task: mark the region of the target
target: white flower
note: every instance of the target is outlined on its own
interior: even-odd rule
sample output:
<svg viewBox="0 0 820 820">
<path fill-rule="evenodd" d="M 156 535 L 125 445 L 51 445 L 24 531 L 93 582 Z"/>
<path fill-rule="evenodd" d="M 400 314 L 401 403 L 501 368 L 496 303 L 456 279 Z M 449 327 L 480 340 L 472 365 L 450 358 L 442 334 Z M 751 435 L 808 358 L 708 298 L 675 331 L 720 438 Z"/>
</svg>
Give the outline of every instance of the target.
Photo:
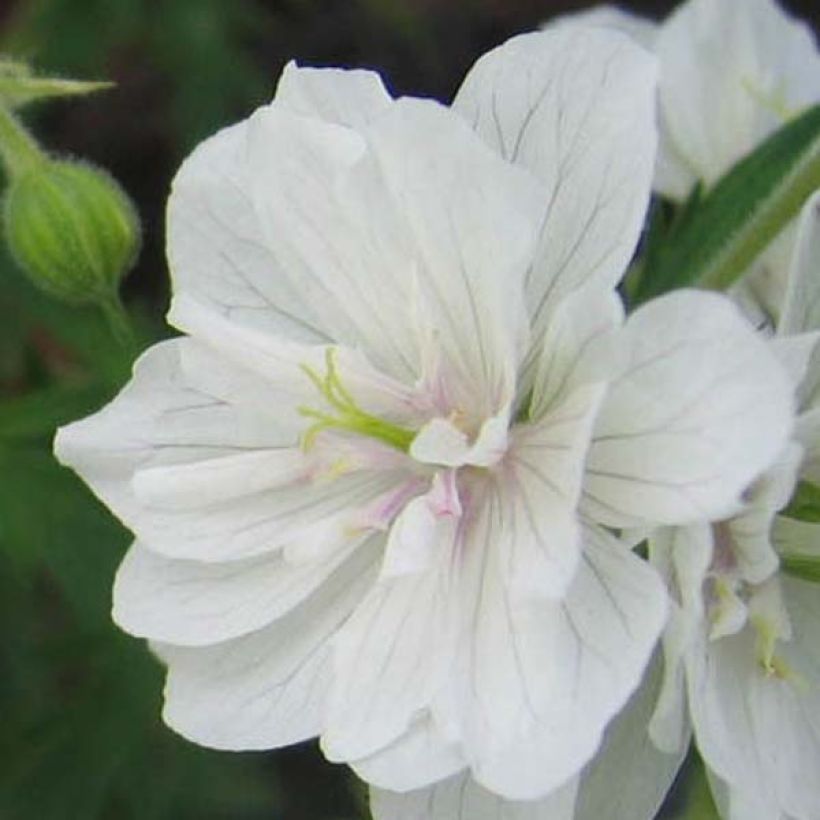
<svg viewBox="0 0 820 820">
<path fill-rule="evenodd" d="M 648 198 L 655 150 L 653 60 L 622 36 L 599 30 L 520 36 L 485 57 L 472 69 L 451 110 L 426 100 L 391 100 L 374 73 L 286 68 L 272 104 L 202 144 L 180 169 L 169 204 L 168 246 L 175 293 L 170 319 L 187 336 L 155 346 L 138 363 L 133 380 L 105 410 L 60 432 L 55 448 L 137 535 L 115 581 L 114 617 L 128 632 L 149 638 L 168 667 L 164 720 L 193 741 L 225 749 L 271 748 L 319 735 L 328 758 L 348 762 L 371 784 L 403 792 L 467 771 L 488 791 L 518 799 L 541 797 L 570 779 L 594 753 L 604 729 L 640 681 L 666 616 L 665 591 L 653 570 L 599 526 L 678 524 L 732 510 L 744 486 L 778 453 L 792 425 L 788 384 L 780 366 L 723 297 L 685 292 L 648 304 L 624 322 L 614 288 L 634 250 Z"/>
<path fill-rule="evenodd" d="M 665 530 L 652 538 L 653 558 L 668 578 L 678 600 L 665 639 L 666 676 L 652 726 L 653 738 L 667 751 L 679 748 L 688 735 L 684 703 L 686 697 L 698 746 L 713 776 L 725 816 L 737 820 L 784 818 L 814 820 L 820 816 L 820 666 L 820 589 L 778 570 L 778 556 L 770 540 L 783 552 L 820 558 L 820 526 L 778 517 L 771 533 L 776 512 L 787 503 L 798 475 L 817 481 L 817 454 L 820 450 L 820 395 L 820 350 L 816 347 L 820 328 L 820 278 L 817 274 L 820 243 L 820 197 L 818 193 L 804 208 L 784 311 L 772 345 L 798 383 L 801 413 L 796 428 L 797 442 L 788 445 L 778 462 L 748 490 L 744 510 L 720 523 Z"/>
</svg>

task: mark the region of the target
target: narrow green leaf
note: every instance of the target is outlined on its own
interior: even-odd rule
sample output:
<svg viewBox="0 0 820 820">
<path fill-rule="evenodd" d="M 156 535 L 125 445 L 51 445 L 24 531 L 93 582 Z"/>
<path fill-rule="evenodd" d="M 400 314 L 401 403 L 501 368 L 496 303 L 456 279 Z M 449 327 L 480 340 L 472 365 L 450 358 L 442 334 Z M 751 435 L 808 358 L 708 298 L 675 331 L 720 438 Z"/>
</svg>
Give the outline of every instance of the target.
<svg viewBox="0 0 820 820">
<path fill-rule="evenodd" d="M 820 487 L 808 481 L 800 481 L 787 507 L 782 510 L 781 514 L 789 518 L 811 523 L 820 523 Z"/>
<path fill-rule="evenodd" d="M 748 268 L 753 261 L 797 214 L 809 195 L 820 186 L 820 105 L 816 105 L 782 127 L 718 181 L 670 232 L 665 243 L 649 258 L 634 299 L 639 302 L 676 288 L 694 285 L 714 289 L 725 289 L 735 282 Z"/>
<path fill-rule="evenodd" d="M 815 556 L 803 554 L 796 554 L 786 553 L 780 555 L 780 561 L 781 569 L 788 574 L 803 580 L 815 583 L 820 583 L 820 555 Z"/>
</svg>

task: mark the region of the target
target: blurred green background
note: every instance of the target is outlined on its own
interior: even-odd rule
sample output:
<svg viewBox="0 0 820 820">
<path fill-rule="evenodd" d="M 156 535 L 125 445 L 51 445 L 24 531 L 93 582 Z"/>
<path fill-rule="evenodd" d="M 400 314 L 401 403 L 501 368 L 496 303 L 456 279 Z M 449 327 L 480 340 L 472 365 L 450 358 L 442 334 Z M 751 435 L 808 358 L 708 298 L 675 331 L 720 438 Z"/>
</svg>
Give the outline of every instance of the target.
<svg viewBox="0 0 820 820">
<path fill-rule="evenodd" d="M 135 350 L 116 344 L 95 311 L 66 308 L 37 293 L 0 248 L 0 750 L 0 820 L 184 820 L 191 817 L 206 820 L 350 820 L 367 817 L 364 790 L 341 768 L 325 763 L 313 744 L 266 754 L 226 754 L 200 749 L 171 734 L 160 722 L 162 672 L 142 643 L 120 633 L 109 620 L 111 580 L 130 537 L 73 475 L 55 464 L 49 448 L 56 426 L 98 408 L 126 381 Z M 26 119 L 46 146 L 61 154 L 85 157 L 111 170 L 135 200 L 144 225 L 143 251 L 123 290 L 138 324 L 140 348 L 169 333 L 162 320 L 169 295 L 163 250 L 163 205 L 176 167 L 199 140 L 269 99 L 282 65 L 292 57 L 303 64 L 361 66 L 379 69 L 391 91 L 450 99 L 466 69 L 483 51 L 555 14 L 585 7 L 590 3 L 525 0 L 137 0 L 6 0 L 0 7 L 0 52 L 30 61 L 38 71 L 77 78 L 114 80 L 116 89 L 86 98 L 55 102 L 26 110 Z M 666 817 L 706 818 L 696 775 L 672 798 Z M 623 6 L 656 17 L 669 12 L 671 2 L 630 2 Z M 808 19 L 815 0 L 786 4 Z"/>
</svg>

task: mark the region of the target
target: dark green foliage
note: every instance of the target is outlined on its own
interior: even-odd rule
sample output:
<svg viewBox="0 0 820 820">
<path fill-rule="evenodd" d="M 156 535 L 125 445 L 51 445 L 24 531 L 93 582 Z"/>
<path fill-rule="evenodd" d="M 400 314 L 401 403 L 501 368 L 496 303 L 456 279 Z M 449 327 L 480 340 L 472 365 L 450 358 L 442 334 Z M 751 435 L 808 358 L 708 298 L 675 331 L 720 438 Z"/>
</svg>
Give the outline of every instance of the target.
<svg viewBox="0 0 820 820">
<path fill-rule="evenodd" d="M 820 105 L 811 108 L 776 132 L 755 151 L 735 166 L 704 195 L 697 188 L 676 219 L 669 223 L 653 223 L 639 281 L 632 293 L 633 300 L 638 303 L 676 288 L 697 285 L 724 290 L 744 273 L 753 260 L 797 214 L 807 198 L 820 184 Z"/>
</svg>

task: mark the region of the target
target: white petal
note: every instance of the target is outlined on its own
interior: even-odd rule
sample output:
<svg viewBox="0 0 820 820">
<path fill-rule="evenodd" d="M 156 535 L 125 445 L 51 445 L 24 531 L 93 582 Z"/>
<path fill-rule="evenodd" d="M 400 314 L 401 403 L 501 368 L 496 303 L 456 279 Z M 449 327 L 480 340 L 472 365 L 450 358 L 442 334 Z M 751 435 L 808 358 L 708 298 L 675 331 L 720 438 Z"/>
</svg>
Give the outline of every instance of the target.
<svg viewBox="0 0 820 820">
<path fill-rule="evenodd" d="M 276 105 L 299 115 L 312 117 L 326 122 L 360 129 L 389 110 L 392 100 L 385 89 L 377 72 L 362 70 L 346 70 L 330 68 L 304 68 L 290 62 L 285 66 L 277 86 L 275 98 Z"/>
<path fill-rule="evenodd" d="M 484 789 L 466 772 L 427 788 L 403 794 L 372 788 L 370 805 L 374 820 L 453 820 L 460 818 L 467 820 L 572 820 L 577 784 L 574 780 L 541 800 L 531 801 L 511 801 Z"/>
<path fill-rule="evenodd" d="M 514 597 L 525 599 L 531 597 L 561 598 L 573 580 L 578 564 L 580 552 L 580 534 L 576 516 L 576 506 L 580 493 L 584 462 L 592 426 L 605 389 L 599 385 L 586 385 L 571 392 L 536 424 L 517 426 L 515 433 L 514 444 L 504 466 L 503 476 L 497 485 L 500 520 L 496 546 L 504 569 L 505 581 Z"/>
<path fill-rule="evenodd" d="M 248 160 L 248 125 L 246 121 L 223 130 L 200 144 L 185 162 L 175 178 L 168 204 L 167 223 L 167 248 L 175 296 L 195 299 L 232 323 L 282 335 L 295 340 L 318 343 L 331 340 L 311 306 L 309 294 L 290 287 L 275 249 L 266 238 L 258 212 L 251 197 L 251 181 L 254 171 Z"/>
<path fill-rule="evenodd" d="M 616 6 L 600 5 L 587 10 L 557 17 L 548 21 L 548 26 L 561 25 L 573 25 L 598 26 L 617 30 L 629 36 L 639 44 L 649 50 L 653 48 L 658 29 L 658 24 L 648 18 L 628 12 Z"/>
<path fill-rule="evenodd" d="M 649 734 L 658 750 L 671 754 L 681 751 L 686 745 L 690 732 L 686 709 L 685 676 L 684 659 L 691 644 L 696 639 L 704 617 L 703 584 L 713 556 L 713 539 L 710 525 L 694 525 L 681 528 L 665 528 L 653 534 L 649 542 L 650 559 L 665 581 L 670 591 L 670 612 L 663 636 L 663 678 L 656 705 L 649 724 Z"/>
<path fill-rule="evenodd" d="M 820 374 L 816 371 L 820 363 L 820 357 L 817 356 L 818 342 L 820 342 L 820 331 L 785 336 L 777 336 L 771 339 L 769 343 L 772 351 L 789 375 L 795 390 L 800 395 L 810 395 L 816 381 L 820 380 Z"/>
<path fill-rule="evenodd" d="M 678 524 L 724 517 L 733 511 L 744 488 L 772 463 L 784 445 L 792 426 L 791 387 L 783 368 L 725 297 L 694 291 L 678 291 L 647 303 L 630 316 L 623 330 L 630 365 L 614 376 L 599 414 L 588 459 L 584 508 L 593 519 L 611 526 L 638 526 L 648 523 Z"/>
<path fill-rule="evenodd" d="M 767 672 L 758 661 L 752 630 L 710 644 L 704 652 L 693 656 L 688 668 L 690 705 L 700 750 L 710 767 L 751 806 L 765 807 L 765 817 L 777 816 L 778 811 L 787 816 L 814 818 L 820 805 L 820 788 L 817 777 L 820 766 L 820 699 L 818 685 L 820 678 L 820 658 L 816 638 L 820 615 L 820 602 L 815 585 L 789 578 L 784 578 L 784 595 L 791 617 L 795 640 L 777 643 L 775 651 L 787 671 L 782 675 Z"/>
<path fill-rule="evenodd" d="M 394 520 L 390 528 L 381 575 L 385 578 L 427 571 L 436 565 L 442 544 L 452 543 L 462 512 L 453 470 L 436 474 L 429 492 L 410 501 Z"/>
<path fill-rule="evenodd" d="M 570 294 L 558 304 L 550 319 L 536 365 L 529 416 L 533 420 L 539 419 L 553 403 L 565 397 L 567 393 L 580 384 L 605 381 L 618 366 L 617 357 L 620 351 L 612 336 L 623 322 L 624 313 L 622 304 L 616 293 L 596 286 L 585 286 Z"/>
<path fill-rule="evenodd" d="M 170 666 L 165 691 L 164 719 L 171 728 L 198 744 L 223 749 L 268 749 L 301 741 L 321 733 L 326 698 L 332 675 L 329 641 L 346 619 L 375 576 L 381 544 L 374 539 L 355 553 L 315 595 L 284 617 L 262 630 L 212 647 L 194 648 L 159 645 L 160 656 Z"/>
<path fill-rule="evenodd" d="M 511 799 L 536 799 L 570 779 L 594 754 L 606 726 L 637 686 L 666 616 L 666 599 L 661 582 L 652 569 L 602 532 L 588 531 L 586 549 L 574 581 L 563 602 L 519 600 L 505 587 L 495 548 L 503 512 L 488 501 L 464 544 L 461 599 L 466 619 L 461 672 L 452 683 L 451 697 L 437 705 L 441 718 L 461 727 L 463 742 L 475 779 L 493 792 Z"/>
<path fill-rule="evenodd" d="M 420 719 L 403 735 L 390 745 L 368 757 L 349 763 L 354 771 L 369 784 L 381 788 L 404 792 L 446 779 L 465 768 L 466 762 L 458 746 L 444 738 L 428 714 Z"/>
<path fill-rule="evenodd" d="M 784 300 L 778 331 L 782 335 L 787 336 L 811 331 L 820 330 L 820 276 L 818 276 L 820 253 L 820 190 L 808 199 L 801 212 L 797 238 L 794 249 L 786 294 Z"/>
<path fill-rule="evenodd" d="M 111 509 L 137 534 L 144 546 L 170 557 L 209 561 L 236 560 L 270 552 L 300 538 L 311 536 L 327 520 L 348 512 L 352 516 L 403 479 L 391 461 L 385 470 L 359 470 L 340 475 L 308 455 L 303 455 L 303 470 L 298 469 L 299 456 L 294 447 L 305 422 L 297 413 L 292 398 L 207 347 L 190 340 L 178 340 L 155 346 L 138 361 L 133 380 L 112 403 L 95 415 L 60 430 L 54 446 L 59 459 L 79 472 Z M 346 542 L 345 520 L 338 520 L 339 542 Z"/>
<path fill-rule="evenodd" d="M 169 560 L 135 543 L 127 554 L 117 573 L 113 594 L 113 618 L 120 627 L 134 635 L 168 643 L 193 646 L 214 644 L 255 631 L 281 617 L 316 590 L 350 553 L 356 545 L 355 541 L 322 563 L 295 567 L 288 565 L 281 554 L 221 564 Z"/>
<path fill-rule="evenodd" d="M 435 314 L 427 319 L 439 328 L 441 346 L 463 381 L 484 388 L 480 398 L 494 413 L 500 406 L 499 392 L 507 388 L 522 303 L 520 284 L 530 257 L 542 193 L 536 182 L 502 162 L 488 150 L 455 115 L 429 101 L 399 100 L 360 136 L 349 130 L 294 116 L 275 107 L 258 112 L 251 124 L 251 149 L 257 167 L 256 202 L 295 286 L 311 294 L 312 303 L 337 340 L 361 347 L 376 366 L 410 383 L 422 375 L 420 341 L 411 310 L 419 290 Z"/>
<path fill-rule="evenodd" d="M 662 68 L 660 87 L 661 112 L 676 153 L 685 159 L 693 173 L 693 181 L 701 178 L 708 186 L 790 117 L 820 98 L 820 59 L 809 27 L 788 17 L 773 0 L 749 0 L 745 2 L 727 2 L 723 0 L 692 0 L 679 6 L 660 29 L 656 45 Z M 681 196 L 681 191 L 663 190 L 673 197 Z M 662 142 L 661 155 L 667 150 Z"/>
<path fill-rule="evenodd" d="M 778 329 L 779 334 L 787 337 L 794 334 L 820 330 L 820 249 L 820 192 L 816 192 L 805 204 L 801 214 L 788 282 Z M 820 407 L 820 347 L 815 347 L 814 353 L 809 362 L 800 392 L 800 408 Z"/>
<path fill-rule="evenodd" d="M 649 668 L 644 681 L 620 713 L 607 728 L 602 746 L 581 776 L 574 820 L 654 820 L 661 805 L 688 751 L 689 735 L 672 754 L 660 752 L 650 739 L 647 727 L 658 696 L 662 674 L 660 661 L 656 658 Z"/>
<path fill-rule="evenodd" d="M 409 453 L 415 460 L 425 463 L 453 467 L 468 465 L 486 467 L 496 464 L 503 456 L 507 448 L 510 417 L 509 405 L 505 405 L 500 412 L 486 419 L 482 425 L 474 441 L 470 442 L 466 434 L 450 420 L 439 417 L 434 418 L 422 427 L 412 442 Z"/>
<path fill-rule="evenodd" d="M 746 492 L 746 507 L 727 523 L 732 543 L 733 554 L 743 578 L 750 583 L 759 584 L 775 572 L 779 563 L 770 537 L 773 520 L 777 511 L 787 504 L 794 489 L 802 453 L 801 448 L 792 442 L 785 449 L 776 463 Z"/>
<path fill-rule="evenodd" d="M 435 564 L 423 573 L 382 578 L 369 592 L 334 639 L 334 680 L 327 705 L 326 726 L 320 742 L 325 755 L 333 761 L 351 761 L 370 755 L 394 741 L 408 730 L 419 712 L 428 705 L 446 673 L 453 654 L 453 601 L 449 571 L 453 547 L 454 528 L 441 534 L 434 528 L 428 534 L 433 537 L 449 535 L 449 542 L 443 538 L 434 545 L 437 552 Z"/>
<path fill-rule="evenodd" d="M 656 136 L 654 106 L 656 67 L 653 58 L 620 33 L 597 27 L 560 26 L 553 30 L 516 37 L 481 58 L 470 71 L 453 105 L 474 127 L 480 135 L 506 158 L 531 170 L 546 184 L 549 198 L 536 258 L 528 280 L 527 300 L 533 320 L 534 340 L 538 345 L 552 307 L 569 292 L 590 279 L 610 288 L 620 279 L 633 253 L 644 219 L 654 163 Z"/>
</svg>

